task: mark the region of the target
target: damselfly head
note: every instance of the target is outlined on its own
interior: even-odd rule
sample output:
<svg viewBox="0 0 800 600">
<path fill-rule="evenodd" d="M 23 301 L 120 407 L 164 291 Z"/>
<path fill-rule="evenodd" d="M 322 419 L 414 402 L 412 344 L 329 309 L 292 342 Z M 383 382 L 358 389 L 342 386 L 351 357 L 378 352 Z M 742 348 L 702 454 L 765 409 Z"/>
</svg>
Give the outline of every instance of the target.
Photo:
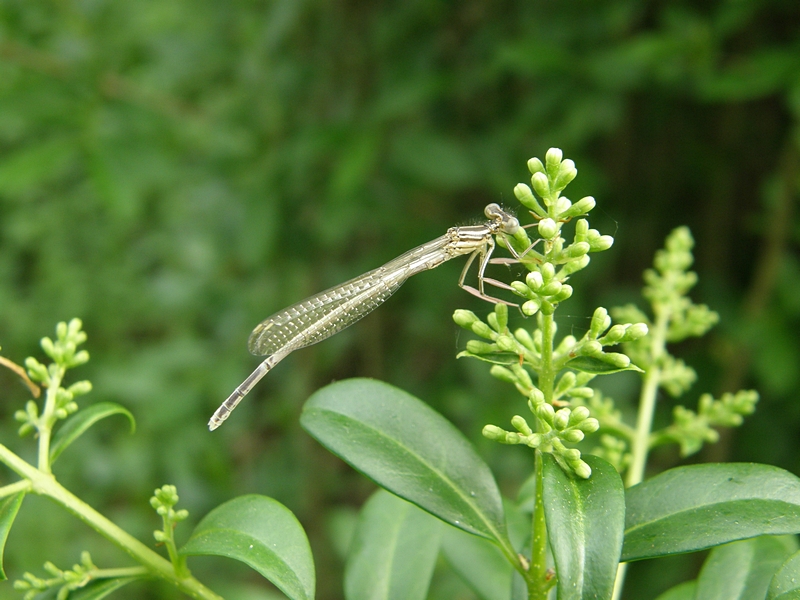
<svg viewBox="0 0 800 600">
<path fill-rule="evenodd" d="M 497 203 L 491 203 L 485 207 L 485 216 L 495 221 L 499 224 L 499 230 L 505 233 L 513 235 L 520 227 L 519 221 L 512 215 L 503 210 Z"/>
</svg>

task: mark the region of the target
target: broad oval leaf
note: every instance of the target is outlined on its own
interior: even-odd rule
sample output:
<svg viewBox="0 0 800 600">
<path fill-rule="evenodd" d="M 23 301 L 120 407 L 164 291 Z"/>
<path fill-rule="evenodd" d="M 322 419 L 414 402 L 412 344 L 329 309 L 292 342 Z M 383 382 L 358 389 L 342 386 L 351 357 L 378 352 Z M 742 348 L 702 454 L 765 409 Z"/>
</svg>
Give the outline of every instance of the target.
<svg viewBox="0 0 800 600">
<path fill-rule="evenodd" d="M 492 473 L 463 435 L 443 417 L 421 401 L 399 389 L 378 381 L 366 379 L 352 379 L 328 385 L 314 394 L 306 403 L 301 418 L 301 425 L 325 447 L 388 490 L 430 512 L 441 519 L 466 531 L 494 540 L 508 551 L 513 552 L 507 538 L 501 498 Z"/>
<path fill-rule="evenodd" d="M 602 599 L 611 598 L 621 551 L 625 519 L 625 499 L 623 482 L 615 468 L 598 456 L 583 456 L 593 471 L 590 479 L 583 479 L 564 473 L 551 454 L 543 454 L 543 500 L 549 540 L 555 562 L 558 579 L 558 600 L 590 598 Z"/>
<path fill-rule="evenodd" d="M 348 600 L 425 600 L 439 551 L 444 523 L 414 505 L 380 489 L 367 502 L 362 509 L 346 564 L 344 580 L 345 596 Z"/>
<path fill-rule="evenodd" d="M 54 436 L 50 452 L 50 462 L 53 463 L 67 447 L 94 424 L 107 417 L 118 414 L 126 416 L 131 424 L 131 433 L 135 432 L 135 420 L 132 414 L 127 409 L 120 405 L 112 402 L 100 402 L 89 406 L 79 411 L 63 423 Z"/>
<path fill-rule="evenodd" d="M 25 496 L 25 492 L 21 492 L 4 499 L 0 504 L 0 581 L 8 579 L 3 568 L 4 549 L 9 533 L 23 500 Z"/>
<path fill-rule="evenodd" d="M 291 511 L 275 500 L 261 495 L 247 495 L 232 499 L 214 509 L 197 525 L 190 538 L 179 552 L 184 555 L 218 555 L 236 559 L 250 566 L 270 581 L 292 600 L 310 600 L 314 597 L 315 575 L 311 551 L 304 530 Z"/>
<path fill-rule="evenodd" d="M 798 548 L 794 538 L 787 537 L 764 536 L 723 545 L 713 549 L 706 560 L 697 579 L 696 597 L 705 600 L 748 600 L 765 598 L 772 577 L 789 555 Z"/>
<path fill-rule="evenodd" d="M 800 552 L 796 552 L 784 562 L 780 568 L 775 574 L 770 583 L 766 597 L 766 600 L 800 600 Z"/>
<path fill-rule="evenodd" d="M 622 560 L 628 561 L 694 551 L 737 540 L 765 534 L 780 534 L 800 532 L 800 479 L 788 472 L 773 466 L 745 463 L 694 465 L 672 469 L 628 490 L 625 539 Z"/>
</svg>

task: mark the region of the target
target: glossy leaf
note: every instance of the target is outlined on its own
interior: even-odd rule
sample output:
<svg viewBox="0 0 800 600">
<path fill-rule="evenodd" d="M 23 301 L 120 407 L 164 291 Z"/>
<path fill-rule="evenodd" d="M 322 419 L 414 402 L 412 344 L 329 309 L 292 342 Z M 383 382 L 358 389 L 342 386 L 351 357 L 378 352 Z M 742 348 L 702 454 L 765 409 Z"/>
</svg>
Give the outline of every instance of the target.
<svg viewBox="0 0 800 600">
<path fill-rule="evenodd" d="M 99 402 L 82 409 L 66 420 L 53 437 L 50 453 L 50 462 L 54 462 L 67 447 L 94 424 L 103 419 L 118 414 L 128 417 L 131 427 L 131 434 L 135 429 L 135 420 L 130 411 L 118 404 L 110 402 Z"/>
<path fill-rule="evenodd" d="M 695 581 L 689 581 L 680 584 L 670 589 L 658 596 L 656 600 L 695 600 L 695 593 L 697 585 Z"/>
<path fill-rule="evenodd" d="M 746 463 L 696 465 L 672 469 L 628 490 L 625 539 L 622 559 L 627 561 L 698 550 L 733 541 L 765 534 L 795 533 L 800 531 L 800 479 L 788 472 L 772 466 Z"/>
<path fill-rule="evenodd" d="M 316 392 L 306 403 L 300 422 L 309 433 L 332 452 L 388 490 L 414 503 L 456 527 L 498 541 L 509 549 L 500 494 L 491 472 L 466 439 L 454 426 L 427 405 L 402 390 L 381 382 L 367 379 L 352 379 L 330 385 Z"/>
<path fill-rule="evenodd" d="M 800 552 L 795 552 L 792 556 L 787 559 L 775 574 L 770 583 L 766 597 L 766 600 L 800 600 Z"/>
<path fill-rule="evenodd" d="M 0 505 L 0 581 L 8 579 L 3 568 L 3 561 L 5 546 L 9 533 L 23 500 L 25 496 L 25 492 L 21 492 L 4 499 Z"/>
<path fill-rule="evenodd" d="M 438 556 L 444 524 L 416 506 L 383 490 L 378 490 L 363 507 L 346 564 L 344 580 L 345 595 L 348 600 L 425 600 L 429 585 Z"/>
<path fill-rule="evenodd" d="M 763 599 L 774 574 L 793 551 L 797 550 L 797 543 L 793 538 L 769 536 L 764 536 L 723 545 L 712 550 L 705 562 L 697 580 L 696 597 L 705 600 L 740 600 Z"/>
<path fill-rule="evenodd" d="M 622 545 L 625 516 L 624 486 L 618 472 L 608 463 L 597 456 L 583 456 L 593 471 L 590 479 L 581 479 L 565 473 L 550 454 L 543 454 L 543 498 L 548 534 L 558 577 L 558 600 L 579 600 L 583 598 L 611 599 Z"/>
<path fill-rule="evenodd" d="M 269 580 L 292 600 L 311 600 L 314 596 L 315 578 L 313 561 L 308 541 L 301 525 L 290 511 L 276 500 L 261 495 L 247 495 L 230 500 L 211 511 L 197 526 L 186 544 L 179 551 L 185 555 L 213 555 L 229 557 L 245 563 Z"/>
<path fill-rule="evenodd" d="M 124 578 L 106 579 L 91 582 L 86 586 L 70 593 L 69 600 L 101 600 L 126 585 L 138 579 L 138 577 L 122 577 Z"/>
</svg>

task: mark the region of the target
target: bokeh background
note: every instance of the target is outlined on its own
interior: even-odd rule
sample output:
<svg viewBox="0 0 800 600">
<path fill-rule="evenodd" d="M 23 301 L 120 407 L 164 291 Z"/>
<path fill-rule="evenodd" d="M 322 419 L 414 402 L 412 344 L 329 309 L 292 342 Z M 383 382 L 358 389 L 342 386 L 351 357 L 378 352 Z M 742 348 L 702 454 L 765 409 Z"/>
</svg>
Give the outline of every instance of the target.
<svg viewBox="0 0 800 600">
<path fill-rule="evenodd" d="M 695 235 L 699 284 L 692 295 L 721 313 L 722 321 L 709 336 L 673 350 L 699 370 L 699 381 L 684 402 L 692 407 L 698 394 L 756 387 L 763 396 L 755 417 L 694 460 L 748 460 L 773 463 L 799 474 L 800 229 L 796 215 L 800 169 L 800 4 L 795 0 L 719 0 L 447 1 L 193 0 L 0 0 L 0 342 L 4 356 L 21 363 L 28 354 L 43 358 L 37 342 L 61 320 L 83 318 L 92 360 L 71 375 L 95 384 L 85 402 L 108 400 L 126 405 L 137 417 L 138 430 L 131 436 L 120 418 L 91 429 L 55 466 L 61 481 L 145 542 L 160 523 L 147 502 L 155 487 L 175 483 L 192 524 L 214 506 L 244 492 L 272 495 L 294 511 L 309 532 L 317 566 L 319 599 L 341 599 L 342 555 L 353 514 L 374 487 L 327 453 L 298 427 L 299 410 L 311 392 L 336 378 L 378 376 L 419 396 L 456 422 L 493 466 L 504 494 L 513 497 L 532 464 L 526 450 L 487 444 L 478 433 L 485 422 L 504 423 L 522 407 L 513 389 L 491 379 L 484 365 L 454 359 L 468 338 L 450 320 L 454 308 L 490 309 L 456 287 L 461 260 L 417 276 L 375 314 L 325 343 L 293 354 L 261 383 L 218 432 L 206 430 L 207 417 L 259 361 L 245 351 L 248 333 L 262 318 L 308 295 L 372 268 L 456 225 L 479 221 L 488 201 L 516 207 L 512 186 L 529 178 L 524 162 L 556 145 L 578 164 L 579 175 L 567 195 L 597 197 L 592 226 L 616 237 L 616 245 L 571 280 L 577 294 L 560 310 L 560 331 L 583 331 L 594 308 L 638 300 L 642 273 L 672 227 L 687 224 Z M 6 550 L 6 568 L 12 580 L 50 560 L 66 568 L 87 548 L 101 567 L 129 564 L 113 547 L 53 504 L 27 498 Z M 257 575 L 231 561 L 195 560 L 189 566 L 218 592 L 230 598 L 268 598 L 271 590 Z M 694 574 L 702 557 L 691 555 L 631 568 L 626 599 L 645 599 Z M 1 371 L 0 441 L 30 458 L 32 441 L 17 439 L 13 413 L 29 398 L 16 377 Z M 442 567 L 431 590 L 431 598 L 472 598 Z M 124 589 L 119 598 L 175 599 L 175 591 L 153 582 Z M 620 377 L 606 388 L 623 408 L 636 400 L 636 379 Z M 670 450 L 653 456 L 657 470 L 680 461 Z M 5 581 L 0 597 L 18 597 Z M 4 470 L 0 484 L 15 479 Z"/>
</svg>

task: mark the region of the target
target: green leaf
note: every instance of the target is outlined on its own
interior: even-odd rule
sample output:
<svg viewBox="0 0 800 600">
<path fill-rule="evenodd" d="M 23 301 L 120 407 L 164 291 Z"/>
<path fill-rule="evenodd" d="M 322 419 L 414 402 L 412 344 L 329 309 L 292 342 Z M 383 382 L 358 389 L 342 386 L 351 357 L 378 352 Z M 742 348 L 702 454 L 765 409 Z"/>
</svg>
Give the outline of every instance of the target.
<svg viewBox="0 0 800 600">
<path fill-rule="evenodd" d="M 626 367 L 620 367 L 595 357 L 587 356 L 579 356 L 567 362 L 564 367 L 578 371 L 593 374 L 611 374 L 626 371 L 635 371 L 643 373 L 644 371 L 632 363 Z"/>
<path fill-rule="evenodd" d="M 50 452 L 50 459 L 51 465 L 65 449 L 95 423 L 107 417 L 117 414 L 125 415 L 131 423 L 131 433 L 135 432 L 135 420 L 132 414 L 125 408 L 118 404 L 110 402 L 101 402 L 89 406 L 79 411 L 65 421 L 54 436 Z"/>
<path fill-rule="evenodd" d="M 668 590 L 659 596 L 656 600 L 695 600 L 695 593 L 697 585 L 695 581 L 690 581 L 679 584 Z"/>
<path fill-rule="evenodd" d="M 363 507 L 346 564 L 344 577 L 345 597 L 349 600 L 425 600 L 438 555 L 444 526 L 442 522 L 411 504 L 383 490 L 378 490 Z"/>
<path fill-rule="evenodd" d="M 70 593 L 69 600 L 101 600 L 131 582 L 142 578 L 138 577 L 124 577 L 118 578 L 98 580 L 90 583 L 84 587 Z"/>
<path fill-rule="evenodd" d="M 548 535 L 555 562 L 558 579 L 558 600 L 590 598 L 602 599 L 611 598 L 621 551 L 625 518 L 625 500 L 623 483 L 617 471 L 608 463 L 599 457 L 584 455 L 584 459 L 593 470 L 590 479 L 581 479 L 565 473 L 551 454 L 543 454 L 543 498 Z"/>
<path fill-rule="evenodd" d="M 0 193 L 12 196 L 23 194 L 28 194 L 47 183 L 65 175 L 74 161 L 78 156 L 76 140 L 65 137 L 53 137 L 48 140 L 30 143 L 12 153 L 5 156 L 0 166 Z"/>
<path fill-rule="evenodd" d="M 775 574 L 770 583 L 766 597 L 766 600 L 800 600 L 800 552 L 795 552 L 780 568 Z"/>
<path fill-rule="evenodd" d="M 748 600 L 765 598 L 770 582 L 776 571 L 791 553 L 797 549 L 797 544 L 793 538 L 766 536 L 740 541 L 718 547 L 711 551 L 697 579 L 696 597 L 705 600 Z"/>
<path fill-rule="evenodd" d="M 452 568 L 471 589 L 483 600 L 509 600 L 514 570 L 495 544 L 484 538 L 469 534 L 460 529 L 448 526 L 444 533 L 442 548 L 443 555 Z"/>
<path fill-rule="evenodd" d="M 4 499 L 0 505 L 0 581 L 8 579 L 3 568 L 3 558 L 5 545 L 11 528 L 21 505 L 26 492 L 21 492 Z"/>
<path fill-rule="evenodd" d="M 330 385 L 316 392 L 306 403 L 301 418 L 301 425 L 324 446 L 386 489 L 414 503 L 445 521 L 466 531 L 492 539 L 509 548 L 500 494 L 491 472 L 466 439 L 453 425 L 424 403 L 403 391 L 387 384 L 369 379 L 352 379 Z"/>
<path fill-rule="evenodd" d="M 800 529 L 800 479 L 788 472 L 768 465 L 740 463 L 694 465 L 672 469 L 627 490 L 626 529 L 622 560 L 628 561 L 694 551 L 737 540 L 768 534 L 797 533 Z"/>
<path fill-rule="evenodd" d="M 290 511 L 276 500 L 261 495 L 247 495 L 230 500 L 211 511 L 196 527 L 187 543 L 179 550 L 182 555 L 213 555 L 229 557 L 245 563 L 269 580 L 292 600 L 311 600 L 314 596 L 315 576 L 312 556 L 308 541 L 301 525 Z"/>
</svg>

